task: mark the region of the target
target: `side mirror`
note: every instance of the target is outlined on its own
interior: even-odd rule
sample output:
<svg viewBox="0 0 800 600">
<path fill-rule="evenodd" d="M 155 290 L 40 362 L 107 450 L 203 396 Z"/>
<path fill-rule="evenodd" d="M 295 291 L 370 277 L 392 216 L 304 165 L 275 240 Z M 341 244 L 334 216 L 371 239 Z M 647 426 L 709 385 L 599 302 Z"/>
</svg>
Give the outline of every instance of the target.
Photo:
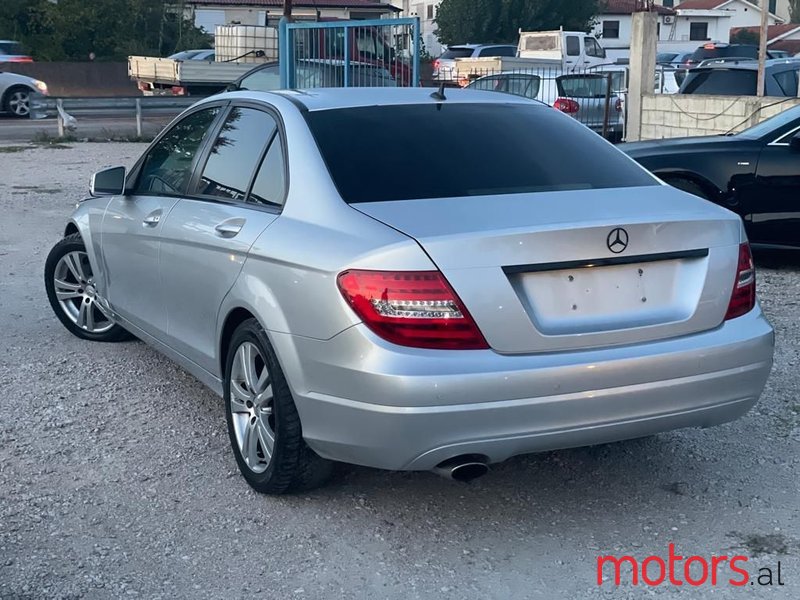
<svg viewBox="0 0 800 600">
<path fill-rule="evenodd" d="M 796 133 L 790 140 L 790 148 L 791 150 L 796 152 L 800 152 L 800 133 Z"/>
<path fill-rule="evenodd" d="M 120 195 L 124 194 L 126 179 L 126 168 L 121 166 L 106 169 L 95 173 L 92 177 L 90 191 L 90 195 L 95 196 Z"/>
</svg>

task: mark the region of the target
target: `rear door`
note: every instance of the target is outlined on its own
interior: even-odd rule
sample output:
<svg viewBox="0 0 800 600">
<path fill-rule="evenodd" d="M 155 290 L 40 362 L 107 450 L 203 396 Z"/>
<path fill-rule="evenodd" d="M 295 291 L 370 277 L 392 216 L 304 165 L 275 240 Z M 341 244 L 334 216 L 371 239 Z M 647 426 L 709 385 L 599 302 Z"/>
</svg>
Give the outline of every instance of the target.
<svg viewBox="0 0 800 600">
<path fill-rule="evenodd" d="M 107 297 L 114 311 L 150 335 L 163 340 L 167 324 L 167 317 L 158 265 L 164 221 L 187 189 L 199 154 L 222 108 L 218 105 L 201 107 L 181 119 L 155 142 L 131 176 L 133 183 L 127 195 L 112 198 L 104 216 L 101 232 L 101 242 L 106 275 Z"/>
<path fill-rule="evenodd" d="M 164 225 L 160 258 L 160 271 L 169 321 L 167 333 L 169 345 L 211 373 L 217 372 L 216 355 L 216 331 L 219 309 L 225 296 L 233 285 L 254 241 L 278 216 L 285 193 L 285 169 L 282 139 L 278 131 L 278 119 L 273 113 L 256 106 L 240 105 L 231 108 L 205 152 L 191 186 L 190 197 L 181 199 L 170 214 Z"/>
</svg>

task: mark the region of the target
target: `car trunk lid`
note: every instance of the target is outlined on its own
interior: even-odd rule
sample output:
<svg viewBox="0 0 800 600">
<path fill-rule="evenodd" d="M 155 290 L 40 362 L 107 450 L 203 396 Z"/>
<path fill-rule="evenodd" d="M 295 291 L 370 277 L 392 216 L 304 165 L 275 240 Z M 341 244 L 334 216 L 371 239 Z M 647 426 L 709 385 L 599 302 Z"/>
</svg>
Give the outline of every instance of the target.
<svg viewBox="0 0 800 600">
<path fill-rule="evenodd" d="M 741 228 L 736 215 L 666 186 L 648 187 L 366 203 L 352 204 L 354 208 L 416 239 L 451 284 L 476 321 L 491 347 L 499 353 L 546 352 L 644 342 L 689 334 L 718 327 L 724 319 L 735 276 Z"/>
</svg>

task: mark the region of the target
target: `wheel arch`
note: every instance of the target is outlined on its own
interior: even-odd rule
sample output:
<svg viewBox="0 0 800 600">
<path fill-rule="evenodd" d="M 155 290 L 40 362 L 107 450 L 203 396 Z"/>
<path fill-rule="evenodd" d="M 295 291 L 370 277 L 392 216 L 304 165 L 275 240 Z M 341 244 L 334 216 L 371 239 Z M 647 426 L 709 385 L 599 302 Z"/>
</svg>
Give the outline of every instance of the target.
<svg viewBox="0 0 800 600">
<path fill-rule="evenodd" d="M 220 375 L 221 379 L 225 377 L 225 371 L 231 339 L 236 329 L 245 321 L 251 318 L 258 319 L 249 309 L 241 306 L 237 306 L 228 312 L 225 318 L 219 335 L 218 348 Z"/>
<path fill-rule="evenodd" d="M 670 170 L 666 171 L 656 171 L 653 173 L 667 183 L 671 180 L 680 179 L 687 180 L 697 185 L 706 193 L 709 199 L 715 202 L 721 202 L 724 198 L 725 194 L 718 186 L 705 177 L 693 171 L 679 170 Z"/>
<path fill-rule="evenodd" d="M 64 230 L 64 237 L 75 234 L 79 234 L 80 236 L 80 231 L 78 227 L 74 222 L 70 221 L 66 226 Z"/>
<path fill-rule="evenodd" d="M 33 87 L 23 83 L 16 83 L 7 88 L 0 99 L 0 108 L 5 109 L 6 102 L 10 94 L 12 94 L 14 91 L 21 90 L 27 91 L 31 93 L 35 93 L 38 91 Z"/>
</svg>

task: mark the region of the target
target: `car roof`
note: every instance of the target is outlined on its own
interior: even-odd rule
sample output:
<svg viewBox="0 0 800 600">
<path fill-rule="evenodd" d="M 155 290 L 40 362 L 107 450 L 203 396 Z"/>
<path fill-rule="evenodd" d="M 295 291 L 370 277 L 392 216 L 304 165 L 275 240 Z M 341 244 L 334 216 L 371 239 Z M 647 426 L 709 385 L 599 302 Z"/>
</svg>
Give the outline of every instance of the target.
<svg viewBox="0 0 800 600">
<path fill-rule="evenodd" d="M 451 45 L 446 48 L 447 50 L 454 49 L 470 49 L 474 50 L 479 48 L 490 47 L 503 47 L 507 46 L 516 48 L 518 46 L 515 44 L 501 43 L 494 43 L 474 44 L 468 43 L 470 44 L 457 44 Z"/>
<path fill-rule="evenodd" d="M 743 59 L 739 60 L 733 60 L 727 59 L 727 61 L 714 62 L 710 61 L 704 65 L 691 70 L 718 69 L 758 70 L 758 59 Z M 795 68 L 800 67 L 800 59 L 794 58 L 779 58 L 775 59 L 769 59 L 765 61 L 766 68 L 773 68 L 785 65 L 789 68 Z"/>
<path fill-rule="evenodd" d="M 530 100 L 520 97 L 483 91 L 464 89 L 446 89 L 444 102 L 433 98 L 432 94 L 436 92 L 436 88 L 403 88 L 375 87 L 373 88 L 321 88 L 301 90 L 282 90 L 270 92 L 255 92 L 247 91 L 231 92 L 231 97 L 268 102 L 277 96 L 287 99 L 306 110 L 312 111 L 373 106 L 380 106 L 446 103 L 521 104 L 528 105 L 535 104 Z M 224 98 L 227 94 L 211 97 L 217 99 Z"/>
</svg>

